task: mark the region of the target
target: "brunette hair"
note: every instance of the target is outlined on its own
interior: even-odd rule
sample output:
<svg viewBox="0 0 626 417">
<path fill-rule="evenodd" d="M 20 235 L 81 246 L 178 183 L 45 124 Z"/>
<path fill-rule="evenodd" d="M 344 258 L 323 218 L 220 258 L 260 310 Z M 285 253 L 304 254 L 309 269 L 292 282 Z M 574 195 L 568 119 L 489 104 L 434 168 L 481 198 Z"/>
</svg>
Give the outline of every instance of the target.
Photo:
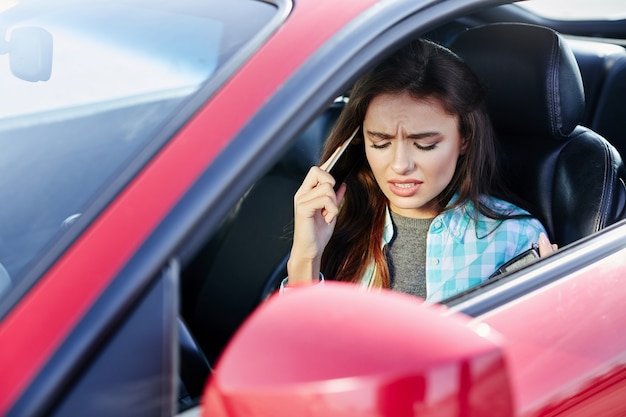
<svg viewBox="0 0 626 417">
<path fill-rule="evenodd" d="M 511 217 L 504 213 L 498 213 L 481 202 L 481 195 L 508 197 L 498 180 L 497 173 L 494 133 L 486 110 L 484 89 L 477 77 L 461 59 L 448 49 L 427 40 L 418 39 L 403 47 L 363 76 L 353 85 L 346 105 L 326 141 L 321 160 L 325 161 L 356 128 L 361 127 L 354 140 L 365 153 L 362 126 L 370 101 L 382 94 L 398 94 L 407 93 L 417 99 L 437 99 L 449 114 L 457 116 L 460 136 L 467 141 L 466 151 L 459 157 L 453 179 L 437 198 L 440 212 L 471 201 L 480 213 L 492 218 L 503 219 Z M 375 271 L 374 286 L 390 287 L 390 277 L 385 255 L 381 246 L 386 209 L 388 201 L 380 189 L 365 158 L 362 154 L 359 158 L 360 166 L 345 180 L 347 188 L 334 233 L 325 249 L 322 259 L 322 270 L 328 278 L 355 282 L 360 280 L 369 264 L 374 261 Z M 450 199 L 456 193 L 458 197 L 450 206 Z"/>
</svg>

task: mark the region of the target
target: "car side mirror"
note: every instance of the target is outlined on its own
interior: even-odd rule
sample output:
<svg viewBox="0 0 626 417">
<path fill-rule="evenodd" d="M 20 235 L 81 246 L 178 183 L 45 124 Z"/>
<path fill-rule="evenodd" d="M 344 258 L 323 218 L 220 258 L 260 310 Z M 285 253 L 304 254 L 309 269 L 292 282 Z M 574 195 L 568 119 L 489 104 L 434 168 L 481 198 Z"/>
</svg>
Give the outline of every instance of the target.
<svg viewBox="0 0 626 417">
<path fill-rule="evenodd" d="M 12 74 L 18 78 L 29 82 L 48 81 L 51 75 L 52 68 L 53 42 L 53 36 L 46 30 L 39 27 L 20 27 L 12 30 L 9 42 L 0 39 L 0 54 L 8 53 L 9 57 L 9 62 Z"/>
<path fill-rule="evenodd" d="M 450 313 L 442 306 L 425 304 L 416 298 L 391 291 L 365 292 L 351 284 L 328 282 L 320 285 L 272 297 L 255 311 L 237 332 L 219 360 L 203 395 L 203 415 L 215 417 L 265 416 L 269 417 L 318 416 L 348 417 L 369 416 L 513 416 L 513 405 L 505 358 L 500 337 L 485 324 L 475 325 L 468 317 Z"/>
</svg>

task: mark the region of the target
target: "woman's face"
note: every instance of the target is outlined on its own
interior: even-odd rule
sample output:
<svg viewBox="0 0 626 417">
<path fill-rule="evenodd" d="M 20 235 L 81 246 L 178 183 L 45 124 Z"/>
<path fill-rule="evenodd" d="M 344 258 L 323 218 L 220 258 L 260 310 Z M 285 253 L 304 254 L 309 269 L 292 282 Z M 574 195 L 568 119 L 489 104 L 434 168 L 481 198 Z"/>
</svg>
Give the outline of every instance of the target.
<svg viewBox="0 0 626 417">
<path fill-rule="evenodd" d="M 457 117 L 447 113 L 438 99 L 418 100 L 405 93 L 400 94 L 382 94 L 372 100 L 367 110 L 363 124 L 366 156 L 378 185 L 389 201 L 391 211 L 406 217 L 421 218 L 433 218 L 439 213 L 435 199 L 446 187 L 453 178 L 458 158 L 465 151 L 466 141 L 460 137 Z"/>
</svg>

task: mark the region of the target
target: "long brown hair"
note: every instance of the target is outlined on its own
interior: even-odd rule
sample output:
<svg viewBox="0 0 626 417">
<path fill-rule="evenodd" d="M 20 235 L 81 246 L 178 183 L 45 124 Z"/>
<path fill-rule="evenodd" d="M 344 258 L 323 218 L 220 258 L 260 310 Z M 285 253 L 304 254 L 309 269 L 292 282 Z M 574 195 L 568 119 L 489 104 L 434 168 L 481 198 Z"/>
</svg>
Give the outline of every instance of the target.
<svg viewBox="0 0 626 417">
<path fill-rule="evenodd" d="M 416 99 L 435 99 L 440 101 L 447 112 L 458 117 L 460 136 L 467 141 L 466 152 L 459 157 L 453 179 L 437 198 L 440 212 L 471 201 L 480 213 L 496 219 L 510 218 L 506 213 L 498 213 L 481 202 L 481 194 L 508 198 L 497 176 L 494 134 L 486 111 L 483 86 L 475 75 L 463 61 L 448 49 L 429 41 L 419 39 L 405 46 L 363 76 L 354 84 L 347 103 L 327 140 L 321 157 L 322 161 L 328 159 L 333 152 L 357 127 L 361 127 L 370 102 L 379 95 L 408 93 Z M 361 155 L 361 165 L 345 180 L 347 188 L 334 233 L 325 250 L 322 259 L 322 270 L 329 278 L 346 281 L 359 281 L 370 263 L 374 262 L 376 270 L 374 286 L 390 287 L 390 274 L 381 244 L 388 201 L 380 189 L 365 158 Z M 354 140 L 365 153 L 363 133 L 361 128 Z M 456 192 L 458 196 L 453 205 L 449 205 L 450 199 Z"/>
</svg>

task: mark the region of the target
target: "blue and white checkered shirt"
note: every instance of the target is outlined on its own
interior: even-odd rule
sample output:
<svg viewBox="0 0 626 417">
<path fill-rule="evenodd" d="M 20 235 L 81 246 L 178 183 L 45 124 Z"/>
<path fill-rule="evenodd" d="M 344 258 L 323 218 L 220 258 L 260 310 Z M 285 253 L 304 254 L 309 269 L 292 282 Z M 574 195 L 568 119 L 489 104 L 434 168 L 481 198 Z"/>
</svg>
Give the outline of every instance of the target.
<svg viewBox="0 0 626 417">
<path fill-rule="evenodd" d="M 538 242 L 540 233 L 545 233 L 544 226 L 535 218 L 516 218 L 504 220 L 495 220 L 480 214 L 474 207 L 473 203 L 469 202 L 465 204 L 443 212 L 432 220 L 428 233 L 426 243 L 426 289 L 428 302 L 437 302 L 461 292 L 486 280 L 501 266 L 514 257 L 530 248 L 534 242 Z M 529 213 L 512 204 L 492 197 L 484 197 L 483 203 L 500 213 L 511 215 Z M 389 211 L 387 213 L 382 245 L 385 246 L 393 239 L 394 231 Z M 372 286 L 375 266 L 371 264 L 361 280 L 361 285 L 368 288 Z"/>
</svg>

